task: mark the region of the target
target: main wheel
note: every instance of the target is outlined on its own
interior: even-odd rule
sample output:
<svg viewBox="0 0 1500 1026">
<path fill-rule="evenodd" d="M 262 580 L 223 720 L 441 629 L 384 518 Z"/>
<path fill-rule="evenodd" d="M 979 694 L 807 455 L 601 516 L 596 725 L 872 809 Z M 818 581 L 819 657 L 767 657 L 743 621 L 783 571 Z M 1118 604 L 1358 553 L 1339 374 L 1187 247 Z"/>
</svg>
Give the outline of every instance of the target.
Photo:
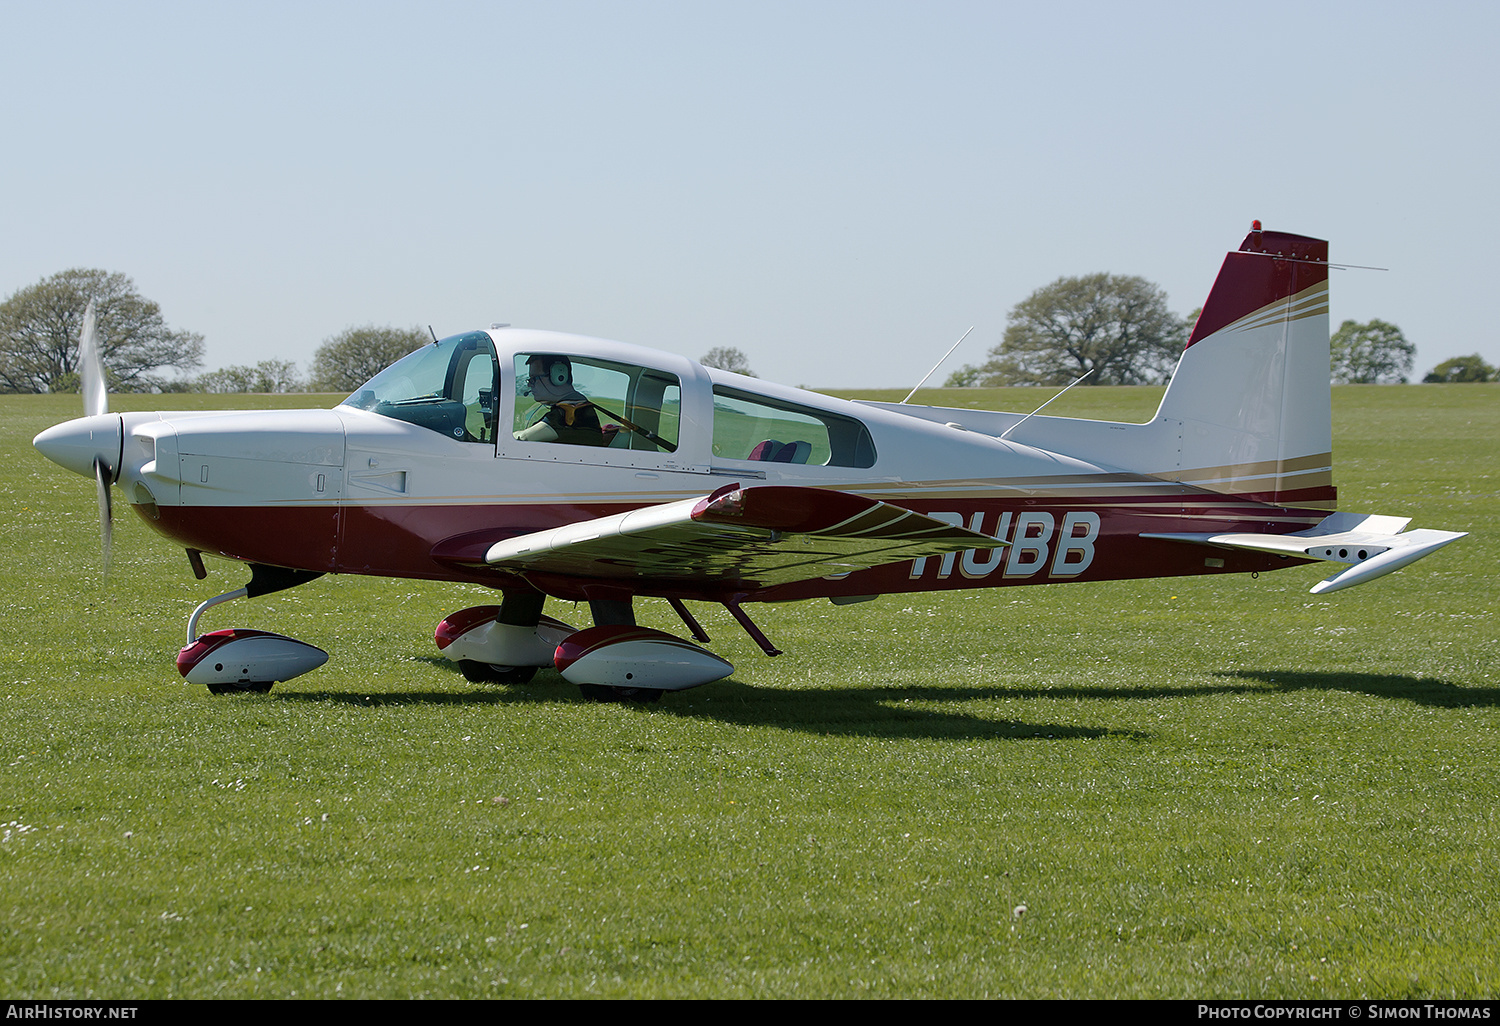
<svg viewBox="0 0 1500 1026">
<path fill-rule="evenodd" d="M 664 693 L 662 689 L 635 687 L 617 687 L 589 684 L 580 684 L 578 688 L 586 701 L 616 703 L 626 702 L 641 703 L 650 703 L 658 701 Z"/>
<path fill-rule="evenodd" d="M 242 682 L 223 682 L 207 684 L 208 690 L 213 694 L 217 695 L 241 693 L 269 693 L 273 686 L 274 682 L 256 682 L 244 681 Z"/>
<path fill-rule="evenodd" d="M 531 666 L 503 666 L 472 660 L 460 660 L 458 664 L 461 671 L 468 681 L 476 683 L 486 683 L 516 685 L 527 683 L 536 673 L 539 667 Z"/>
</svg>

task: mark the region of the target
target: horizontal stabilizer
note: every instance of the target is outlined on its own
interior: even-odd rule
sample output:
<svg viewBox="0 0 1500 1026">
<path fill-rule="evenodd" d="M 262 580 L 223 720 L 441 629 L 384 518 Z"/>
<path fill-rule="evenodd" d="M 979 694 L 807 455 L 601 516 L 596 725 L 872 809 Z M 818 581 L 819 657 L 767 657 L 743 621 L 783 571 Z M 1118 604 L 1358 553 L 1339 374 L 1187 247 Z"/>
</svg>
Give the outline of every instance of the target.
<svg viewBox="0 0 1500 1026">
<path fill-rule="evenodd" d="M 1146 533 L 1140 537 L 1186 542 L 1347 564 L 1346 568 L 1318 583 L 1310 591 L 1315 594 L 1335 591 L 1371 581 L 1405 566 L 1462 537 L 1467 533 L 1422 529 L 1403 532 L 1410 519 L 1389 516 L 1334 513 L 1311 529 L 1287 534 L 1244 533 Z"/>
</svg>

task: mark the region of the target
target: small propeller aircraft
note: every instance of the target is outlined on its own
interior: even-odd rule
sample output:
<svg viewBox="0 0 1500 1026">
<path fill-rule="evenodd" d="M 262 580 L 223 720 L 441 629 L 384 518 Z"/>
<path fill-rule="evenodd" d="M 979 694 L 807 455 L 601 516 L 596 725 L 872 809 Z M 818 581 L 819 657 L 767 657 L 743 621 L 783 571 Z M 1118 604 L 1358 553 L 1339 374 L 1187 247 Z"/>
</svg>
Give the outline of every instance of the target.
<svg viewBox="0 0 1500 1026">
<path fill-rule="evenodd" d="M 91 310 L 81 337 L 86 416 L 43 431 L 33 443 L 49 460 L 96 480 L 107 554 L 113 488 L 154 529 L 184 548 L 197 578 L 204 579 L 203 553 L 249 565 L 249 584 L 203 602 L 191 615 L 177 669 L 216 693 L 264 690 L 323 664 L 326 651 L 283 635 L 238 627 L 197 635 L 198 620 L 209 607 L 343 573 L 475 583 L 497 590 L 500 602 L 453 612 L 435 628 L 436 645 L 472 680 L 519 684 L 550 664 L 592 699 L 646 701 L 725 677 L 734 667 L 700 646 L 710 640 L 685 603 L 721 603 L 769 656 L 779 652 L 744 611 L 746 604 L 824 598 L 843 605 L 887 593 L 1268 571 L 1320 560 L 1338 569 L 1311 589 L 1322 594 L 1371 581 L 1465 535 L 1407 527 L 1408 519 L 1333 511 L 1327 242 L 1263 229 L 1257 221 L 1237 251 L 1228 253 L 1155 416 L 1143 425 L 837 399 L 705 367 L 680 356 L 595 338 L 499 326 L 433 341 L 382 371 L 331 410 L 109 414 Z M 651 596 L 668 601 L 695 641 L 635 625 L 634 600 Z M 580 630 L 542 613 L 546 598 L 588 602 L 595 626 Z"/>
</svg>

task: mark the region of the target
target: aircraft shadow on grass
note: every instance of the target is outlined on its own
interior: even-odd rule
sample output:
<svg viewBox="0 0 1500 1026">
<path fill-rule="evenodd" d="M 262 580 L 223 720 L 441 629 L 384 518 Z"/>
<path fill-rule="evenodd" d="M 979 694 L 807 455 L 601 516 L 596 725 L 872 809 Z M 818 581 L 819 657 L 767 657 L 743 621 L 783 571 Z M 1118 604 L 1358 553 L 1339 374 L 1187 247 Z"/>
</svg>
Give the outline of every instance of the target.
<svg viewBox="0 0 1500 1026">
<path fill-rule="evenodd" d="M 1492 687 L 1464 687 L 1431 677 L 1417 677 L 1409 675 L 1336 672 L 1314 672 L 1270 669 L 1255 670 L 1220 671 L 1217 677 L 1255 682 L 1251 687 L 1230 686 L 1232 690 L 1262 690 L 1267 687 L 1286 692 L 1308 690 L 1355 692 L 1379 698 L 1398 699 L 1436 708 L 1490 708 L 1500 705 L 1500 689 Z"/>
<path fill-rule="evenodd" d="M 1444 708 L 1492 707 L 1500 703 L 1500 688 L 1461 688 L 1437 679 L 1404 675 L 1266 670 L 1222 671 L 1214 674 L 1226 683 L 1187 686 L 1014 688 L 1005 686 L 913 687 L 909 686 L 826 688 L 815 693 L 753 686 L 730 678 L 703 692 L 680 693 L 648 707 L 652 714 L 711 720 L 748 726 L 768 726 L 814 734 L 966 741 L 988 739 L 1034 740 L 1148 736 L 1142 731 L 988 718 L 931 708 L 930 703 L 1033 699 L 1143 700 L 1276 691 L 1319 690 L 1353 692 Z M 402 705 L 509 705 L 542 701 L 573 703 L 583 701 L 555 673 L 544 671 L 527 685 L 483 687 L 467 691 L 427 690 L 351 692 L 313 691 L 277 691 L 280 699 L 344 704 L 363 707 Z M 452 664 L 437 657 L 417 657 L 417 661 L 452 668 Z"/>
<path fill-rule="evenodd" d="M 1442 708 L 1486 708 L 1500 705 L 1500 688 L 1464 687 L 1440 679 L 1397 674 L 1298 671 L 1281 669 L 1217 671 L 1212 675 L 1226 682 L 1221 684 L 1127 687 L 1090 686 L 1030 687 L 949 688 L 927 689 L 924 699 L 937 701 L 969 698 L 1139 700 L 1314 690 L 1351 692 Z M 899 695 L 914 695 L 923 689 L 891 688 L 891 701 Z"/>
<path fill-rule="evenodd" d="M 902 686 L 867 688 L 821 688 L 817 692 L 757 687 L 730 678 L 713 685 L 710 690 L 668 694 L 661 702 L 645 706 L 651 714 L 703 719 L 749 726 L 768 726 L 815 734 L 959 740 L 1002 739 L 1069 739 L 1110 737 L 1144 737 L 1139 731 L 985 718 L 931 708 L 928 704 L 1026 697 L 1002 686 L 929 688 Z M 544 670 L 528 684 L 515 686 L 485 686 L 465 692 L 429 690 L 350 692 L 277 690 L 280 699 L 338 703 L 363 707 L 402 705 L 501 705 L 546 702 L 575 703 L 584 701 L 555 672 Z M 417 661 L 453 669 L 452 664 L 441 658 L 417 657 Z M 1056 692 L 1037 692 L 1036 697 L 1054 696 Z"/>
</svg>

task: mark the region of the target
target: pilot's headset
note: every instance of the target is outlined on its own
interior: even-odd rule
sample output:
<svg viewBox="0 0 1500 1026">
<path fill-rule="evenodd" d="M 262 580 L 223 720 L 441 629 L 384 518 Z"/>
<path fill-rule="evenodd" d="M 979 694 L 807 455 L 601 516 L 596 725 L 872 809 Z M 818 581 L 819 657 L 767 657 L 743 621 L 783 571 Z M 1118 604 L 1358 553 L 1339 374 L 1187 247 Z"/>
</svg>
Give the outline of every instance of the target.
<svg viewBox="0 0 1500 1026">
<path fill-rule="evenodd" d="M 543 373 L 528 376 L 526 391 L 541 403 L 553 403 L 562 401 L 575 394 L 570 360 L 563 356 L 534 356 L 528 362 L 528 372 L 536 362 L 544 368 Z"/>
</svg>

